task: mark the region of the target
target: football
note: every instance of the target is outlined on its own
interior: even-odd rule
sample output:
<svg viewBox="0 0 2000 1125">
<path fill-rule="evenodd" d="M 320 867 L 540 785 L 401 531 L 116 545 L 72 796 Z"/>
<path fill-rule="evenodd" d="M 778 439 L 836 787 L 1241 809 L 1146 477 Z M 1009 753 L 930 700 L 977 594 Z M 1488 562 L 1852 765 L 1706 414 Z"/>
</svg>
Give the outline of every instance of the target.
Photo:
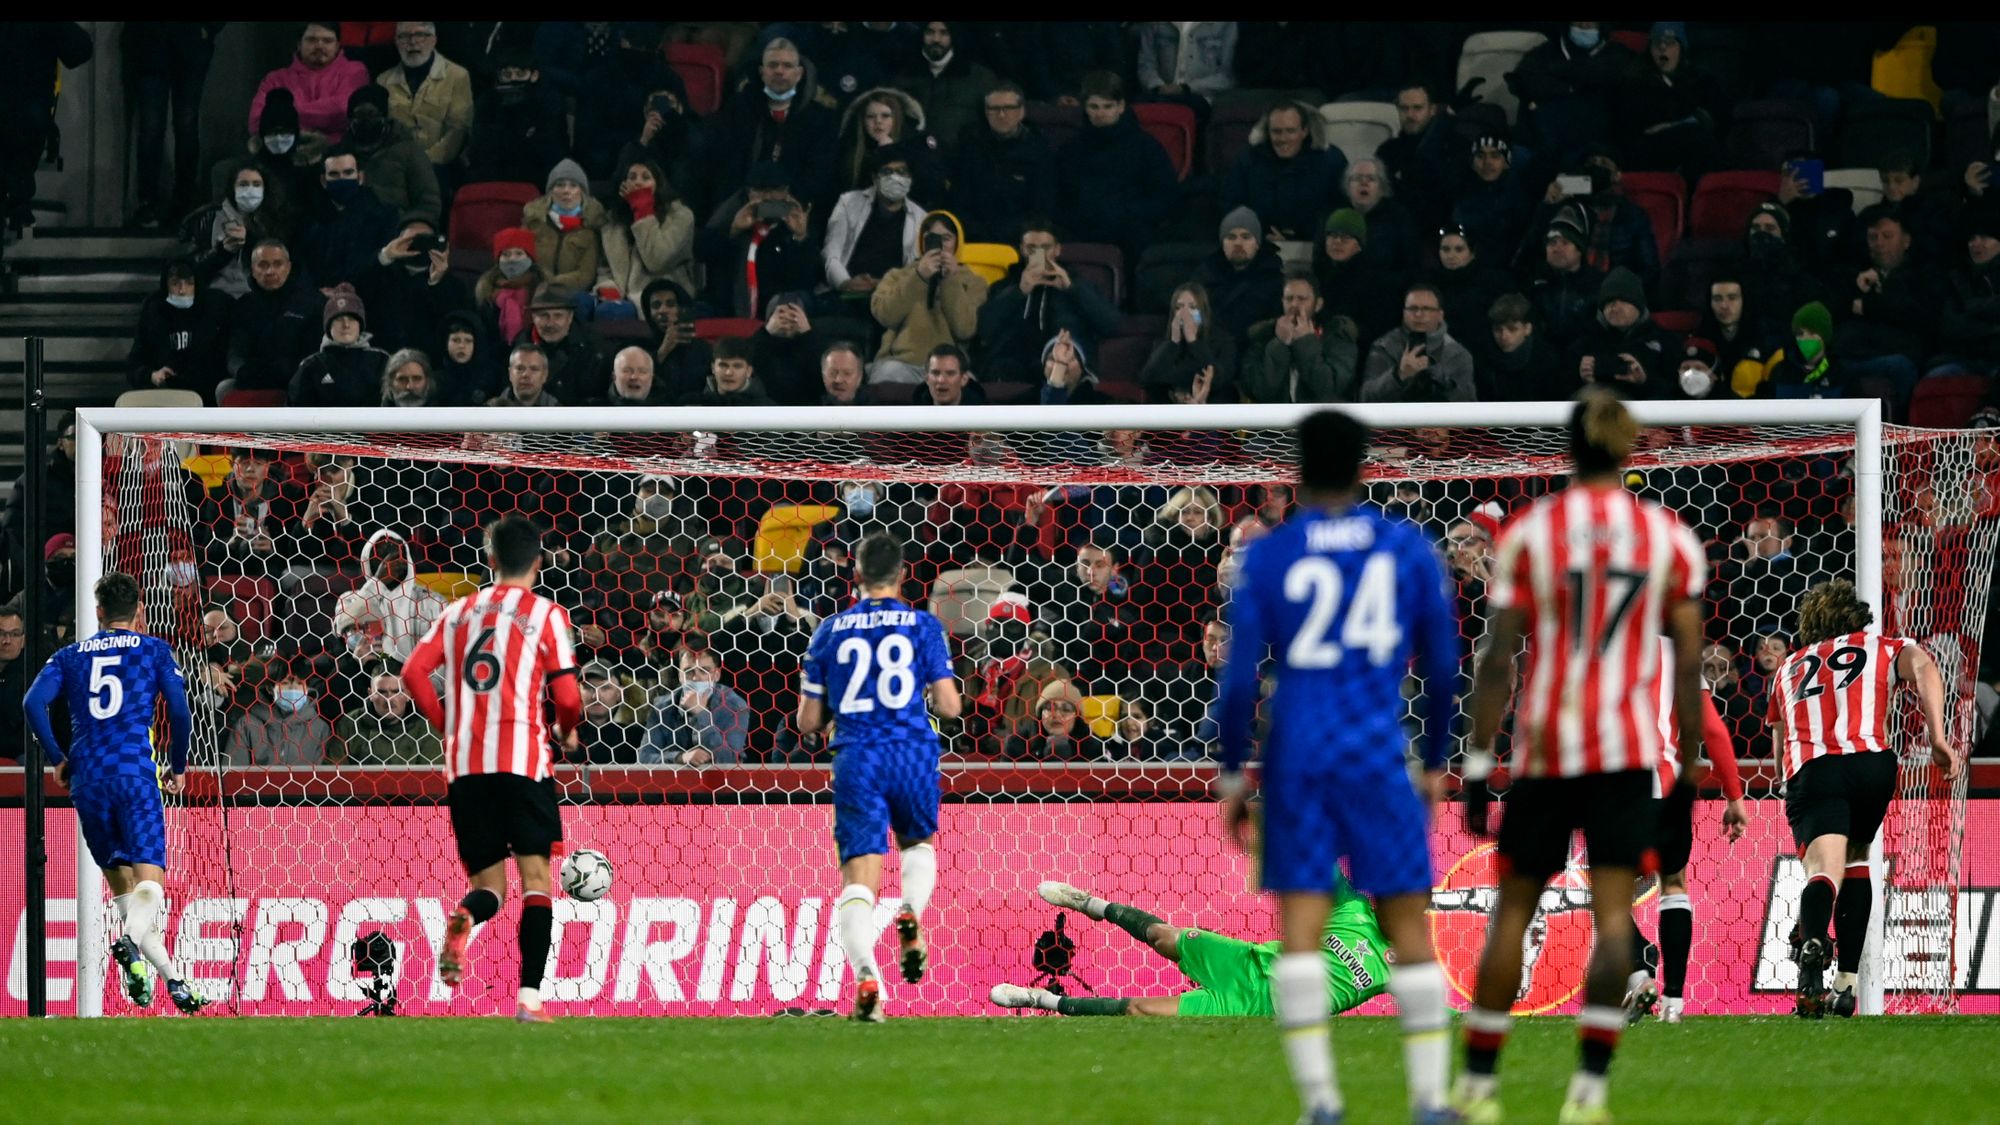
<svg viewBox="0 0 2000 1125">
<path fill-rule="evenodd" d="M 613 869 L 607 857 L 597 850 L 583 849 L 568 855 L 561 866 L 561 884 L 567 896 L 580 901 L 595 901 L 609 892 L 613 881 Z"/>
</svg>

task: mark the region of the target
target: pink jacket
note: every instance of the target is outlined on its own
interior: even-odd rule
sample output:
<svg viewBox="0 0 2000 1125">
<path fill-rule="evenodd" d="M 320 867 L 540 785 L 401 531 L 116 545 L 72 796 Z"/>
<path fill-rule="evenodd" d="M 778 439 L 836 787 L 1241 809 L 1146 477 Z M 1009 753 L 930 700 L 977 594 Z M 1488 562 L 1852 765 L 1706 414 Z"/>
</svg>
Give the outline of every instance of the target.
<svg viewBox="0 0 2000 1125">
<path fill-rule="evenodd" d="M 269 72 L 261 81 L 250 107 L 248 124 L 251 135 L 257 135 L 259 122 L 269 91 L 281 87 L 291 91 L 298 109 L 303 129 L 323 133 L 330 143 L 338 143 L 346 132 L 348 99 L 353 92 L 369 83 L 369 76 L 364 65 L 341 55 L 321 70 L 309 69 L 295 56 L 288 66 Z"/>
</svg>

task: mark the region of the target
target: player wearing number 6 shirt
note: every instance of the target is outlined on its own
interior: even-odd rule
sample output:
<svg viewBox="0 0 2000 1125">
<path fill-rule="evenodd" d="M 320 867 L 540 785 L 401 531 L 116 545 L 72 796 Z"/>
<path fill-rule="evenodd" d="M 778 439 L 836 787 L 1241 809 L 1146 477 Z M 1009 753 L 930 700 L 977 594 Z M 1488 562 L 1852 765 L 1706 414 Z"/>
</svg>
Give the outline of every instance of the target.
<svg viewBox="0 0 2000 1125">
<path fill-rule="evenodd" d="M 888 835 L 893 831 L 899 849 L 903 904 L 896 918 L 903 980 L 915 984 L 925 975 L 928 953 L 919 921 L 936 885 L 940 744 L 928 712 L 947 719 L 958 717 L 962 705 L 940 621 L 900 600 L 905 571 L 903 541 L 885 532 L 864 537 L 854 554 L 864 596 L 855 605 L 822 621 L 812 637 L 802 671 L 798 727 L 806 736 L 832 725 L 834 825 L 842 885 L 834 919 L 840 946 L 857 975 L 852 1019 L 880 1023 L 884 1000 L 874 948 L 877 933 L 873 918 Z"/>
<path fill-rule="evenodd" d="M 401 673 L 414 707 L 443 732 L 450 816 L 460 858 L 472 886 L 450 918 L 437 967 L 442 981 L 457 988 L 467 971 L 466 950 L 474 927 L 498 913 L 506 888 L 506 859 L 512 854 L 522 882 L 523 902 L 517 938 L 521 959 L 517 1020 L 546 1023 L 540 994 L 553 926 L 549 856 L 562 837 L 543 707 L 544 686 L 554 703 L 556 739 L 573 748 L 582 706 L 568 612 L 532 590 L 542 560 L 541 531 L 524 517 L 508 516 L 487 527 L 485 537 L 495 583 L 448 606 L 417 645 Z M 441 667 L 446 693 L 441 703 L 431 676 Z"/>
<path fill-rule="evenodd" d="M 1855 982 L 1871 909 L 1867 853 L 1896 792 L 1899 766 L 1888 733 L 1897 682 L 1915 685 L 1932 758 L 1949 780 L 1956 777 L 1962 764 L 1946 738 L 1943 682 L 1933 658 L 1915 641 L 1866 633 L 1874 615 L 1847 581 L 1830 581 L 1809 589 L 1799 604 L 1800 648 L 1783 662 L 1772 682 L 1767 720 L 1785 769 L 1786 814 L 1806 866 L 1807 882 L 1800 899 L 1798 1016 L 1821 1019 L 1830 1003 L 1837 1016 L 1852 1016 L 1856 1005 Z M 1826 932 L 1831 918 L 1835 931 L 1839 974 L 1829 997 L 1823 974 L 1832 956 Z"/>
<path fill-rule="evenodd" d="M 1499 863 L 1498 904 L 1480 965 L 1474 1006 L 1466 1014 L 1467 1063 L 1454 1099 L 1468 1122 L 1499 1119 L 1497 1064 L 1522 970 L 1522 942 L 1547 879 L 1566 867 L 1573 830 L 1582 829 L 1590 865 L 1595 935 L 1579 1022 L 1581 1063 L 1570 1082 L 1561 1122 L 1608 1121 L 1606 1074 L 1626 1017 L 1621 1007 L 1632 959 L 1633 926 L 1629 908 L 1638 877 L 1656 868 L 1654 776 L 1664 742 L 1656 709 L 1664 667 L 1656 638 L 1664 632 L 1673 640 L 1672 695 L 1686 761 L 1703 726 L 1699 674 L 1705 556 L 1700 542 L 1670 512 L 1621 488 L 1620 473 L 1637 439 L 1637 425 L 1622 403 L 1608 392 L 1592 390 L 1572 409 L 1568 437 L 1574 469 L 1569 488 L 1539 500 L 1513 519 L 1500 536 L 1489 597 L 1494 614 L 1489 646 L 1475 678 L 1473 748 L 1465 762 L 1468 822 L 1477 833 L 1486 831 L 1493 743 L 1512 695 L 1515 717 L 1511 788 L 1496 850 Z M 1526 639 L 1526 668 L 1518 696 L 1513 691 L 1516 647 Z M 1675 789 L 1692 788 L 1692 771 L 1683 771 Z"/>
<path fill-rule="evenodd" d="M 158 929 L 164 898 L 165 836 L 161 791 L 182 792 L 191 726 L 185 684 L 168 643 L 140 632 L 141 602 L 139 584 L 130 576 L 111 572 L 94 587 L 101 631 L 54 654 L 42 669 L 23 701 L 26 717 L 61 781 L 67 786 L 91 857 L 103 870 L 123 932 L 112 947 L 128 995 L 139 1008 L 150 1007 L 156 990 L 148 965 L 165 979 L 174 1004 L 184 1013 L 196 1012 L 207 1002 L 177 978 Z M 165 704 L 171 731 L 169 775 L 160 778 L 151 739 L 157 700 Z M 66 750 L 56 741 L 48 709 L 59 698 L 66 700 L 72 723 L 72 745 Z"/>
<path fill-rule="evenodd" d="M 1452 743 L 1459 661 L 1457 624 L 1440 559 L 1415 526 L 1358 503 L 1370 432 L 1346 414 L 1328 410 L 1304 418 L 1296 437 L 1302 508 L 1250 549 L 1242 562 L 1227 614 L 1232 636 L 1217 694 L 1221 773 L 1217 783 L 1225 832 L 1243 848 L 1250 814 L 1242 768 L 1252 736 L 1259 684 L 1267 658 L 1276 673 L 1262 748 L 1262 884 L 1278 895 L 1282 951 L 1270 969 L 1271 1002 L 1304 1115 L 1311 1122 L 1337 1120 L 1342 1108 L 1329 1041 L 1329 989 L 1322 934 L 1345 857 L 1355 887 L 1371 895 L 1396 959 L 1387 984 L 1401 1015 L 1410 1106 L 1417 1121 L 1450 1120 L 1444 1098 L 1450 1051 L 1445 977 L 1434 957 L 1426 915 L 1433 883 L 1428 826 Z M 1421 786 L 1409 772 L 1404 689 L 1414 661 L 1425 691 Z"/>
</svg>

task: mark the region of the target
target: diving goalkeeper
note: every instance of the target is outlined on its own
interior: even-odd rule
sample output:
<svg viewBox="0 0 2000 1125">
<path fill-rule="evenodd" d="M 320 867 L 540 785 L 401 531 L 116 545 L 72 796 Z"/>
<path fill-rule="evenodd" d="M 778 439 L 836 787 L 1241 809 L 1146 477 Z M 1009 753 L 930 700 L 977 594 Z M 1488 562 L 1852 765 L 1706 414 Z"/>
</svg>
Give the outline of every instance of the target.
<svg viewBox="0 0 2000 1125">
<path fill-rule="evenodd" d="M 1134 906 L 1109 902 L 1067 883 L 1043 881 L 1037 891 L 1046 902 L 1119 926 L 1178 966 L 1198 987 L 1177 996 L 1128 998 L 1062 996 L 1045 989 L 1006 984 L 993 987 L 990 1002 L 1006 1008 L 1037 1008 L 1075 1016 L 1190 1016 L 1273 1017 L 1271 973 L 1281 952 L 1282 942 L 1252 943 L 1198 928 L 1175 926 Z M 1331 909 L 1320 942 L 1333 1012 L 1346 1011 L 1387 990 L 1390 968 L 1385 956 L 1390 946 L 1367 899 L 1338 878 Z"/>
</svg>

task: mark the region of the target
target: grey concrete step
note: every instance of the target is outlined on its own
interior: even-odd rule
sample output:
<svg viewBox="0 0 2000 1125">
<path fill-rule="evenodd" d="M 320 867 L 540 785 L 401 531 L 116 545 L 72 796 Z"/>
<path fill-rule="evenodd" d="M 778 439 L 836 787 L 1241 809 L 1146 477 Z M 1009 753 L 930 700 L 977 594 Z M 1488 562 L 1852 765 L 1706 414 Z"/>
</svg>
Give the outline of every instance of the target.
<svg viewBox="0 0 2000 1125">
<path fill-rule="evenodd" d="M 108 364 L 122 366 L 131 343 L 130 337 L 106 334 L 85 336 L 46 336 L 44 355 L 47 361 L 53 364 L 89 365 Z M 25 346 L 21 336 L 0 337 L 0 365 L 16 365 L 23 362 Z"/>
<path fill-rule="evenodd" d="M 67 293 L 111 294 L 128 294 L 137 298 L 153 292 L 159 285 L 157 276 L 121 271 L 102 270 L 84 273 L 23 274 L 17 280 L 17 293 L 30 298 Z"/>
<path fill-rule="evenodd" d="M 184 246 L 176 239 L 165 235 L 125 234 L 54 235 L 45 233 L 38 227 L 34 236 L 24 239 L 8 251 L 9 260 L 19 262 L 61 261 L 67 259 L 129 259 L 137 261 L 164 261 L 184 252 Z"/>
</svg>

